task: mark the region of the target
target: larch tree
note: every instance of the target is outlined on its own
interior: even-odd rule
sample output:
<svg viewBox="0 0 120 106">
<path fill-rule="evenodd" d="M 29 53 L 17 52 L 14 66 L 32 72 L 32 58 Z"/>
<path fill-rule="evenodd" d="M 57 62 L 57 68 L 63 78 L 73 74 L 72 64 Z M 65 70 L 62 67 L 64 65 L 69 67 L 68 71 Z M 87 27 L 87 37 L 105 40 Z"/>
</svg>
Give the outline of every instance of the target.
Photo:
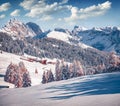
<svg viewBox="0 0 120 106">
<path fill-rule="evenodd" d="M 4 79 L 6 82 L 9 82 L 15 85 L 16 88 L 22 87 L 26 87 L 31 86 L 31 80 L 28 72 L 23 62 L 19 62 L 19 65 L 18 65 L 11 63 L 10 64 L 7 68 L 6 73 Z"/>
<path fill-rule="evenodd" d="M 58 81 L 62 79 L 60 78 L 61 76 L 60 63 L 60 61 L 58 60 L 56 61 L 55 72 L 55 80 Z"/>
</svg>

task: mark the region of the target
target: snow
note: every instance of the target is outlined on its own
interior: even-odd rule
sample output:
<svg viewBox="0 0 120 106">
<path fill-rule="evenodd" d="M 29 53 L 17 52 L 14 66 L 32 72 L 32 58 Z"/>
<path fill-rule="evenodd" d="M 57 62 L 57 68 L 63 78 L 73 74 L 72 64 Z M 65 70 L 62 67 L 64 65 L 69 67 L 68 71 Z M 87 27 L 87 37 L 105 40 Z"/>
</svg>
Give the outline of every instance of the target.
<svg viewBox="0 0 120 106">
<path fill-rule="evenodd" d="M 51 31 L 51 32 L 47 34 L 47 37 L 53 38 L 64 41 L 65 42 L 69 43 L 69 38 L 71 38 L 73 37 L 68 34 L 63 32 L 55 31 Z"/>
<path fill-rule="evenodd" d="M 118 27 L 119 32 L 120 31 L 120 27 Z"/>
<path fill-rule="evenodd" d="M 6 70 L 8 66 L 11 62 L 15 64 L 17 64 L 21 61 L 23 61 L 28 71 L 29 71 L 32 83 L 32 86 L 36 85 L 41 84 L 43 71 L 49 70 L 51 69 L 54 74 L 55 70 L 55 65 L 51 64 L 44 65 L 40 63 L 36 62 L 30 62 L 23 60 L 20 59 L 21 56 L 19 56 L 14 54 L 3 52 L 4 53 L 0 54 L 0 73 L 1 75 L 5 75 Z M 0 86 L 3 85 L 8 85 L 8 86 L 11 84 L 4 82 L 4 77 L 1 78 L 0 76 Z M 56 59 L 51 59 L 53 60 L 46 58 L 48 62 L 49 61 L 56 62 Z M 27 55 L 25 54 L 26 57 L 36 58 L 37 57 Z M 36 69 L 38 70 L 38 74 L 35 74 L 35 69 Z M 14 86 L 9 86 L 12 87 Z"/>
<path fill-rule="evenodd" d="M 19 38 L 28 37 L 29 36 L 34 37 L 36 35 L 32 29 L 31 29 L 23 23 L 20 21 L 16 19 L 11 19 L 1 30 L 0 28 L 0 32 L 6 33 L 13 37 L 15 40 L 15 37 Z"/>
<path fill-rule="evenodd" d="M 77 45 L 73 42 L 70 42 L 69 38 L 70 40 L 70 38 L 76 40 L 77 42 L 78 38 L 77 39 L 74 37 L 64 32 L 55 31 L 51 31 L 53 32 L 48 33 L 47 37 L 53 38 L 56 39 L 63 41 L 72 45 Z M 91 48 L 93 48 L 80 42 L 78 43 L 76 44 L 84 49 Z M 54 45 L 52 46 L 56 47 L 59 45 Z"/>
<path fill-rule="evenodd" d="M 93 30 L 100 31 L 102 31 L 102 29 L 97 27 L 93 27 Z"/>
<path fill-rule="evenodd" d="M 112 46 L 112 43 L 109 36 L 103 35 L 100 33 L 96 34 L 98 33 L 94 34 L 90 32 L 92 31 L 86 31 L 84 32 L 80 32 L 79 34 L 80 38 L 80 42 L 81 42 L 87 45 L 92 46 L 98 44 L 104 45 L 103 46 L 104 48 L 103 49 L 104 51 L 108 51 L 112 49 L 109 48 Z"/>
<path fill-rule="evenodd" d="M 112 27 L 108 26 L 106 27 L 93 27 L 92 29 L 82 30 L 84 31 L 80 30 L 77 30 L 77 27 L 73 29 L 72 34 L 75 35 L 79 36 L 80 42 L 81 42 L 87 45 L 98 48 L 100 50 L 109 52 L 110 51 L 117 51 L 119 48 L 118 44 L 119 45 L 118 41 L 119 42 L 118 40 L 119 36 L 119 32 L 117 31 L 120 31 L 120 28 L 118 27 Z M 116 41 L 117 43 L 114 42 Z"/>
<path fill-rule="evenodd" d="M 78 45 L 84 49 L 91 48 L 93 47 L 86 45 L 83 43 L 79 42 Z"/>
<path fill-rule="evenodd" d="M 8 89 L 8 88 L 0 90 L 0 106 L 63 106 L 61 105 L 68 106 L 112 106 L 120 106 L 120 73 L 110 73 L 108 74 L 103 74 L 87 76 L 80 77 L 67 80 L 54 82 L 46 84 L 43 84 L 36 86 L 25 88 L 12 89 Z"/>
<path fill-rule="evenodd" d="M 89 30 L 85 27 L 81 26 L 76 26 L 75 25 L 74 30 L 79 32 L 80 31 L 84 31 Z"/>
</svg>

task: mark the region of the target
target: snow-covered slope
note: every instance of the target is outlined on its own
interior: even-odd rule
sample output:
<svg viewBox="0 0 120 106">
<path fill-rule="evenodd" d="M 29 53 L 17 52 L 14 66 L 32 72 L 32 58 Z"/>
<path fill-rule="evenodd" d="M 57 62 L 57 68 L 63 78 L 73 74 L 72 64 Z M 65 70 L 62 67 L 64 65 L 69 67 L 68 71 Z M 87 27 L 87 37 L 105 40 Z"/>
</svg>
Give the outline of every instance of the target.
<svg viewBox="0 0 120 106">
<path fill-rule="evenodd" d="M 51 31 L 51 32 L 47 34 L 47 37 L 53 38 L 64 41 L 65 42 L 69 43 L 69 39 L 73 37 L 68 34 L 63 32 L 57 31 Z"/>
<path fill-rule="evenodd" d="M 11 89 L 4 89 L 0 90 L 0 106 L 91 106 L 120 106 L 120 73 L 108 73 L 110 74 L 93 75 L 89 76 L 85 76 L 71 79 L 63 81 L 49 83 L 47 84 L 37 86 L 25 88 Z"/>
<path fill-rule="evenodd" d="M 22 38 L 27 37 L 29 36 L 34 37 L 36 35 L 34 31 L 25 24 L 20 21 L 16 19 L 11 19 L 4 27 L 3 26 L 1 30 L 0 28 L 0 32 L 3 32 L 8 34 L 14 38 L 24 39 Z"/>
<path fill-rule="evenodd" d="M 62 29 L 55 29 L 55 30 L 48 33 L 47 36 L 47 37 L 52 38 L 63 41 L 72 45 L 76 45 L 82 47 L 84 49 L 89 48 L 93 48 L 81 42 L 79 42 L 79 39 L 77 37 L 70 35 L 69 31 Z"/>
<path fill-rule="evenodd" d="M 67 29 L 59 28 L 55 28 L 54 31 L 62 32 L 67 34 L 71 35 L 71 32 Z"/>
<path fill-rule="evenodd" d="M 111 27 L 97 28 L 95 27 L 91 29 L 84 30 L 80 30 L 79 27 L 75 27 L 73 31 L 72 30 L 72 34 L 79 37 L 80 38 L 80 42 L 85 43 L 85 44 L 96 48 L 100 50 L 107 51 L 114 51 L 118 53 L 119 55 L 120 53 L 120 49 L 119 51 L 120 43 L 120 32 L 119 28 L 115 27 Z"/>
<path fill-rule="evenodd" d="M 6 70 L 8 66 L 11 62 L 17 64 L 21 61 L 23 61 L 28 71 L 29 71 L 32 82 L 32 85 L 36 85 L 41 84 L 42 77 L 43 71 L 45 71 L 49 69 L 51 69 L 53 72 L 54 74 L 55 66 L 55 65 L 50 64 L 44 65 L 37 62 L 30 62 L 23 60 L 20 59 L 21 56 L 15 55 L 10 53 L 2 52 L 4 53 L 0 54 L 0 75 L 5 75 Z M 11 85 L 5 82 L 4 84 L 4 77 L 1 77 L 0 80 L 1 78 L 0 82 L 0 86 L 6 85 L 8 86 Z M 51 59 L 46 59 L 49 61 L 56 62 L 56 59 L 50 60 Z M 38 71 L 38 74 L 35 74 L 35 69 L 39 70 Z M 26 57 L 29 57 L 36 58 L 31 56 L 26 55 Z"/>
<path fill-rule="evenodd" d="M 89 30 L 87 28 L 79 26 L 74 26 L 74 30 L 72 31 L 73 35 L 75 33 L 76 35 L 77 32 Z"/>
</svg>

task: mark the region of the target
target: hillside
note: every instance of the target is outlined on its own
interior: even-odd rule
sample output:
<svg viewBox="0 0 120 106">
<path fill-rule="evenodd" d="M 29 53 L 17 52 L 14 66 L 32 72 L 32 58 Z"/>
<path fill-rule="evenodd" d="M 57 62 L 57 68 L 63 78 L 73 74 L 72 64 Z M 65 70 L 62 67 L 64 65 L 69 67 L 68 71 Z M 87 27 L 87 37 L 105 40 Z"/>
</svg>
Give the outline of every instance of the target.
<svg viewBox="0 0 120 106">
<path fill-rule="evenodd" d="M 68 106 L 72 105 L 73 106 L 90 106 L 88 105 L 97 106 L 119 106 L 120 104 L 119 97 L 120 99 L 120 73 L 113 73 L 109 74 L 103 74 L 87 76 L 75 78 L 69 80 L 56 82 L 51 83 L 37 86 L 27 88 L 9 89 L 4 89 L 0 90 L 0 105 L 3 106 L 46 106 L 61 106 L 63 105 Z"/>
<path fill-rule="evenodd" d="M 22 57 L 20 56 L 9 53 L 3 52 L 4 53 L 0 54 L 0 76 L 1 74 L 0 79 L 0 86 L 9 86 L 13 88 L 15 86 L 8 84 L 10 83 L 6 83 L 4 80 L 4 77 L 2 76 L 4 76 L 8 66 L 11 62 L 15 64 L 17 64 L 21 61 L 23 61 L 28 71 L 29 71 L 32 83 L 32 86 L 41 84 L 43 71 L 51 69 L 53 72 L 54 74 L 55 70 L 54 72 L 55 68 L 55 65 L 50 64 L 46 65 L 43 65 L 37 62 L 29 62 L 25 60 L 21 60 L 20 58 Z M 27 57 L 35 58 L 37 57 L 28 56 L 30 55 L 24 55 Z M 49 61 L 51 61 L 55 62 L 57 60 L 53 60 L 47 59 L 49 63 Z M 38 72 L 36 75 L 35 70 L 36 68 L 38 71 Z"/>
<path fill-rule="evenodd" d="M 8 52 L 13 53 L 20 55 L 24 54 L 25 53 L 29 55 L 37 56 L 41 58 L 45 58 L 45 57 L 53 59 L 54 58 L 63 59 L 64 57 L 65 61 L 72 62 L 76 59 L 80 61 L 84 64 L 84 65 L 89 66 L 93 65 L 92 66 L 103 63 L 107 64 L 107 59 L 108 59 L 110 54 L 108 53 L 103 52 L 93 48 L 85 47 L 85 46 L 81 44 L 82 45 L 72 45 L 66 42 L 53 38 L 46 37 L 42 39 L 36 39 L 30 38 L 30 37 L 23 40 L 14 40 L 9 36 L 3 33 L 0 33 L 0 38 L 1 50 Z"/>
</svg>

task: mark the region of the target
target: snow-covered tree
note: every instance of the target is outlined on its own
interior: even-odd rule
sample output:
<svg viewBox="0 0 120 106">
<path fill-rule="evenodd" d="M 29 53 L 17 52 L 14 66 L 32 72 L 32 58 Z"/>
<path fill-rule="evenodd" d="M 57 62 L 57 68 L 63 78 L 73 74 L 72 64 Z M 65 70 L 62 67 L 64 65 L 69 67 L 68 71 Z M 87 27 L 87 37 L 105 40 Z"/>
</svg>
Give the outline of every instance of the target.
<svg viewBox="0 0 120 106">
<path fill-rule="evenodd" d="M 57 81 L 61 80 L 61 74 L 60 65 L 60 61 L 58 60 L 56 61 L 55 72 L 55 80 Z"/>
<path fill-rule="evenodd" d="M 79 62 L 81 61 L 76 60 L 75 59 L 71 65 L 70 63 L 69 70 L 70 78 L 76 77 L 84 75 L 84 71 L 81 63 Z"/>
<path fill-rule="evenodd" d="M 4 79 L 6 82 L 9 82 L 14 84 L 16 88 L 17 86 L 17 88 L 20 87 L 26 87 L 31 86 L 31 80 L 28 72 L 23 62 L 19 62 L 19 65 L 18 65 L 11 63 L 10 64 L 7 68 L 6 73 Z"/>
<path fill-rule="evenodd" d="M 70 64 L 69 69 L 69 78 L 73 78 L 74 76 L 73 68 L 73 64 Z"/>
<path fill-rule="evenodd" d="M 109 57 L 109 61 L 110 65 L 109 67 L 116 67 L 119 63 L 120 65 L 120 58 L 114 53 L 116 52 L 112 52 Z"/>
<path fill-rule="evenodd" d="M 81 65 L 80 61 L 76 61 L 76 67 L 77 73 L 77 77 L 80 76 L 84 75 L 82 64 Z"/>
</svg>

